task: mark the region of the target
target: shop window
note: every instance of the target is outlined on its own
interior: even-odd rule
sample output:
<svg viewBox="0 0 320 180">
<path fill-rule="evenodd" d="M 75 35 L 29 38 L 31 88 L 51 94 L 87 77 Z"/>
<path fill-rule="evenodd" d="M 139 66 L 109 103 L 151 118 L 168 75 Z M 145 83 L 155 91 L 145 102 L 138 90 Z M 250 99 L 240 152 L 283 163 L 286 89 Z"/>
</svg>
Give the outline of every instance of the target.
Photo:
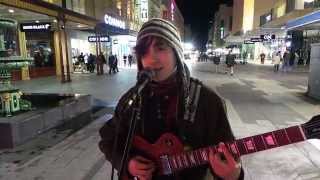
<svg viewBox="0 0 320 180">
<path fill-rule="evenodd" d="M 43 0 L 43 1 L 54 4 L 60 6 L 62 6 L 62 0 Z"/>
<path fill-rule="evenodd" d="M 53 36 L 52 32 L 35 32 L 37 33 L 31 32 L 26 32 L 26 37 L 27 55 L 34 58 L 33 65 L 33 66 L 38 67 L 54 67 L 55 61 L 54 53 Z"/>
<path fill-rule="evenodd" d="M 122 16 L 122 4 L 121 0 L 118 0 L 116 6 L 118 10 L 119 14 L 119 16 Z"/>
<path fill-rule="evenodd" d="M 304 7 L 305 9 L 310 8 L 319 8 L 320 6 L 320 0 L 305 0 L 304 3 Z"/>
<path fill-rule="evenodd" d="M 286 9 L 286 13 L 288 13 L 294 10 L 295 8 L 295 0 L 286 0 L 286 6 L 287 4 Z"/>
<path fill-rule="evenodd" d="M 16 21 L 9 19 L 0 19 L 0 57 L 4 57 L 15 56 L 19 55 L 18 47 L 17 42 L 18 38 L 17 33 L 17 25 Z"/>
<path fill-rule="evenodd" d="M 84 14 L 86 14 L 85 9 L 85 4 L 86 0 L 71 0 L 67 6 L 67 8 L 79 13 Z"/>
</svg>

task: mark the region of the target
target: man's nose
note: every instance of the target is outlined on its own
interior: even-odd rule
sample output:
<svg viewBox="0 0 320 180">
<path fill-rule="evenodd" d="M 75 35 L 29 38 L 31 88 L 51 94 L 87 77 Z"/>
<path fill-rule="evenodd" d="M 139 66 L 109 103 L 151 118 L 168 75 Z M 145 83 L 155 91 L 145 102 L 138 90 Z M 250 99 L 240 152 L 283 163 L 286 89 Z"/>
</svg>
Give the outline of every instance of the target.
<svg viewBox="0 0 320 180">
<path fill-rule="evenodd" d="M 144 58 L 144 61 L 148 63 L 149 64 L 151 64 L 157 61 L 157 59 L 156 55 L 152 49 L 153 48 L 150 48 Z"/>
</svg>

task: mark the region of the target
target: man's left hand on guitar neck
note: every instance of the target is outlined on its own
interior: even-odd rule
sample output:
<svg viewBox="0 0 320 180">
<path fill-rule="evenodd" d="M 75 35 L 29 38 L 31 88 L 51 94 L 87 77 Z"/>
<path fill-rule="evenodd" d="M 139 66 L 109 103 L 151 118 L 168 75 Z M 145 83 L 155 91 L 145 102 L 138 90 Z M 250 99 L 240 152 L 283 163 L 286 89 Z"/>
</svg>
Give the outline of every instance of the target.
<svg viewBox="0 0 320 180">
<path fill-rule="evenodd" d="M 241 165 L 240 163 L 236 161 L 227 148 L 224 143 L 220 143 L 218 148 L 218 152 L 216 154 L 212 151 L 210 151 L 209 156 L 209 161 L 211 168 L 215 174 L 222 178 L 226 180 L 235 180 L 239 179 L 241 171 Z"/>
</svg>

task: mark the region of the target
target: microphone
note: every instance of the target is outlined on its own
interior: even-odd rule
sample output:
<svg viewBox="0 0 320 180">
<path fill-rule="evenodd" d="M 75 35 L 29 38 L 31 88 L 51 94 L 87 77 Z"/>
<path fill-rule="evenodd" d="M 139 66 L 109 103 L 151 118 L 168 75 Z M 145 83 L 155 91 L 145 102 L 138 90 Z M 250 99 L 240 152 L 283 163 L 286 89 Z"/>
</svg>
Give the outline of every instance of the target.
<svg viewBox="0 0 320 180">
<path fill-rule="evenodd" d="M 138 93 L 140 93 L 143 89 L 152 79 L 155 75 L 155 71 L 154 71 L 150 69 L 145 69 L 141 71 L 138 74 L 138 78 L 137 83 L 136 85 L 138 89 Z"/>
</svg>

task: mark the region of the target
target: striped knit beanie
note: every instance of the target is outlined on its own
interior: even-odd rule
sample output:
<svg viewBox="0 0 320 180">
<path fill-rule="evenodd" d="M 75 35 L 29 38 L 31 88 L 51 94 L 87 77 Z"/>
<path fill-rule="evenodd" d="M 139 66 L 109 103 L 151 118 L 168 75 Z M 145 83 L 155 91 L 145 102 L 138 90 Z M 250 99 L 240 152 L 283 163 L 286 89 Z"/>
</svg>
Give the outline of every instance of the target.
<svg viewBox="0 0 320 180">
<path fill-rule="evenodd" d="M 143 24 L 138 34 L 137 40 L 137 44 L 143 42 L 146 37 L 150 36 L 154 36 L 162 38 L 166 40 L 174 50 L 176 52 L 177 66 L 178 75 L 182 82 L 183 92 L 184 99 L 188 99 L 189 91 L 189 85 L 190 75 L 189 71 L 187 67 L 183 61 L 184 58 L 182 45 L 179 33 L 177 28 L 170 22 L 166 20 L 158 18 L 154 18 L 150 20 Z M 140 59 L 138 59 L 138 70 L 141 70 L 142 66 Z"/>
</svg>

